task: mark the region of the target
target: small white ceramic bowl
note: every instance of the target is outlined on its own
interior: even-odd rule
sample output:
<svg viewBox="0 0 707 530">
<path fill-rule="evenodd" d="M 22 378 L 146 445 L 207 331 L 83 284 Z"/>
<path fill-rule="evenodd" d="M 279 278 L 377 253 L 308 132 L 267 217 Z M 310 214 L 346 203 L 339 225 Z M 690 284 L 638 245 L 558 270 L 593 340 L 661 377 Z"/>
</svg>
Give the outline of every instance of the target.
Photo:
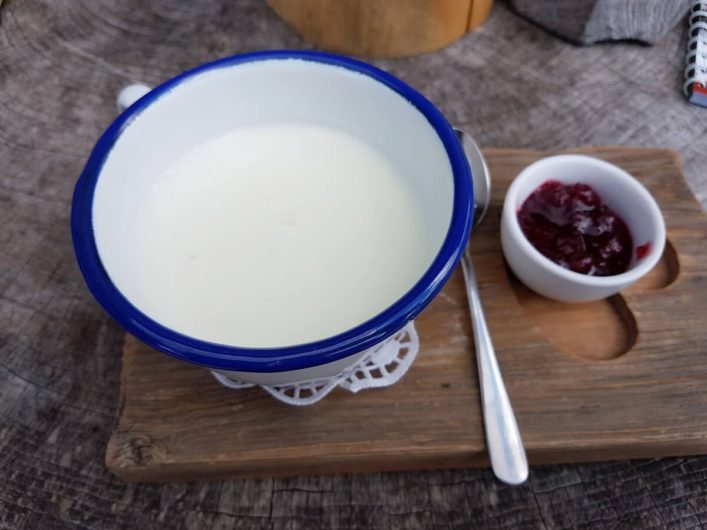
<svg viewBox="0 0 707 530">
<path fill-rule="evenodd" d="M 508 264 L 519 279 L 531 289 L 546 297 L 565 302 L 583 302 L 601 299 L 613 295 L 641 278 L 653 268 L 663 253 L 666 235 L 664 220 L 656 202 L 647 189 L 628 173 L 613 164 L 588 156 L 578 155 L 559 155 L 542 159 L 525 168 L 515 179 L 507 191 L 503 208 L 501 224 L 501 238 L 503 251 Z M 548 180 L 554 180 L 566 184 L 584 183 L 595 189 L 605 204 L 624 220 L 632 236 L 634 246 L 628 270 L 621 274 L 609 276 L 591 276 L 568 270 L 553 262 L 534 247 L 522 232 L 518 219 L 518 211 L 531 193 Z M 647 254 L 638 258 L 636 248 L 645 244 L 649 245 Z"/>
</svg>

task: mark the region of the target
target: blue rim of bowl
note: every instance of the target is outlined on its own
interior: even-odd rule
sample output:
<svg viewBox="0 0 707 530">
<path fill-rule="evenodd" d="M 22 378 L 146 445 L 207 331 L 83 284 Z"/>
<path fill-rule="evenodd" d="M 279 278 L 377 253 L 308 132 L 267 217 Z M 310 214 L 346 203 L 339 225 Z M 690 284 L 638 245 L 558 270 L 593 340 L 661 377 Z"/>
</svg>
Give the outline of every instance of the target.
<svg viewBox="0 0 707 530">
<path fill-rule="evenodd" d="M 339 55 L 314 51 L 274 50 L 240 54 L 210 62 L 187 71 L 159 85 L 128 108 L 110 125 L 97 142 L 75 187 L 72 204 L 71 227 L 74 247 L 80 269 L 93 296 L 120 325 L 143 342 L 180 360 L 216 369 L 244 372 L 270 373 L 303 369 L 339 360 L 374 346 L 397 332 L 425 308 L 448 280 L 459 260 L 469 238 L 473 212 L 473 191 L 470 168 L 454 130 L 435 106 L 417 91 L 390 74 L 366 63 Z M 204 341 L 179 333 L 156 322 L 129 302 L 111 281 L 100 260 L 93 231 L 92 212 L 94 191 L 103 166 L 112 148 L 125 128 L 146 108 L 183 82 L 209 71 L 255 61 L 287 59 L 306 60 L 344 68 L 367 76 L 391 89 L 412 104 L 431 124 L 442 142 L 452 167 L 454 186 L 452 218 L 441 249 L 420 280 L 396 302 L 374 317 L 350 330 L 323 340 L 286 347 L 270 348 L 243 348 Z"/>
</svg>

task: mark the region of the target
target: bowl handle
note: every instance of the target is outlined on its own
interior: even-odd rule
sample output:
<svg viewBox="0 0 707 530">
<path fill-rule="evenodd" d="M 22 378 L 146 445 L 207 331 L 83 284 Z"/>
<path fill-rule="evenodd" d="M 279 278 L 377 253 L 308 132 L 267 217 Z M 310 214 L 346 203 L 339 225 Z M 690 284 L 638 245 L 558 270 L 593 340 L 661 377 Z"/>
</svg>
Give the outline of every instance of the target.
<svg viewBox="0 0 707 530">
<path fill-rule="evenodd" d="M 122 112 L 125 110 L 138 100 L 151 91 L 151 87 L 140 83 L 136 83 L 127 86 L 122 89 L 117 96 L 116 103 L 119 111 Z"/>
</svg>

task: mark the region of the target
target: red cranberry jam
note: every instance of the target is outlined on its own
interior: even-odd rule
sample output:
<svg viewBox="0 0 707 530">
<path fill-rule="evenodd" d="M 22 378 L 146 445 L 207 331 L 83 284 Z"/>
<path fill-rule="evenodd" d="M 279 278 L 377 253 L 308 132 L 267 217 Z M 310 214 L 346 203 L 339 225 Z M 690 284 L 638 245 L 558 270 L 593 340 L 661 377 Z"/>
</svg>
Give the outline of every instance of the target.
<svg viewBox="0 0 707 530">
<path fill-rule="evenodd" d="M 633 246 L 632 237 L 624 221 L 603 202 L 595 190 L 586 184 L 565 185 L 557 181 L 549 180 L 536 189 L 524 202 L 518 212 L 518 218 L 522 231 L 537 250 L 560 266 L 579 273 L 596 276 L 609 276 L 625 272 L 630 264 Z"/>
</svg>

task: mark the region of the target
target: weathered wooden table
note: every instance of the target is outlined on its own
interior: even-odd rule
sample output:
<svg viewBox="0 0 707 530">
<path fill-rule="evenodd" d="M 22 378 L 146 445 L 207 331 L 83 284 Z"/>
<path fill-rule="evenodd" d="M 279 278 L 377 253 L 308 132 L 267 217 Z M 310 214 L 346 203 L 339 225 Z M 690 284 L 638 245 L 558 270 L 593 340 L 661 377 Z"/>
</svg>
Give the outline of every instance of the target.
<svg viewBox="0 0 707 530">
<path fill-rule="evenodd" d="M 534 468 L 528 485 L 513 489 L 497 483 L 489 471 L 471 470 L 253 480 L 167 485 L 126 485 L 106 471 L 103 461 L 107 439 L 117 417 L 122 332 L 91 299 L 74 263 L 68 224 L 72 187 L 93 143 L 115 114 L 115 91 L 134 79 L 154 84 L 188 67 L 224 55 L 254 49 L 303 46 L 260 0 L 153 1 L 6 0 L 0 9 L 0 397 L 0 528 L 365 528 L 407 527 L 418 528 L 567 528 L 698 528 L 707 524 L 707 457 L 540 467 Z M 453 122 L 467 129 L 485 146 L 555 149 L 585 144 L 617 144 L 673 147 L 683 155 L 688 180 L 704 206 L 707 201 L 707 109 L 686 105 L 680 92 L 685 30 L 679 27 L 653 48 L 625 43 L 579 49 L 553 37 L 511 14 L 500 1 L 483 27 L 442 52 L 380 64 L 426 93 Z"/>
</svg>

